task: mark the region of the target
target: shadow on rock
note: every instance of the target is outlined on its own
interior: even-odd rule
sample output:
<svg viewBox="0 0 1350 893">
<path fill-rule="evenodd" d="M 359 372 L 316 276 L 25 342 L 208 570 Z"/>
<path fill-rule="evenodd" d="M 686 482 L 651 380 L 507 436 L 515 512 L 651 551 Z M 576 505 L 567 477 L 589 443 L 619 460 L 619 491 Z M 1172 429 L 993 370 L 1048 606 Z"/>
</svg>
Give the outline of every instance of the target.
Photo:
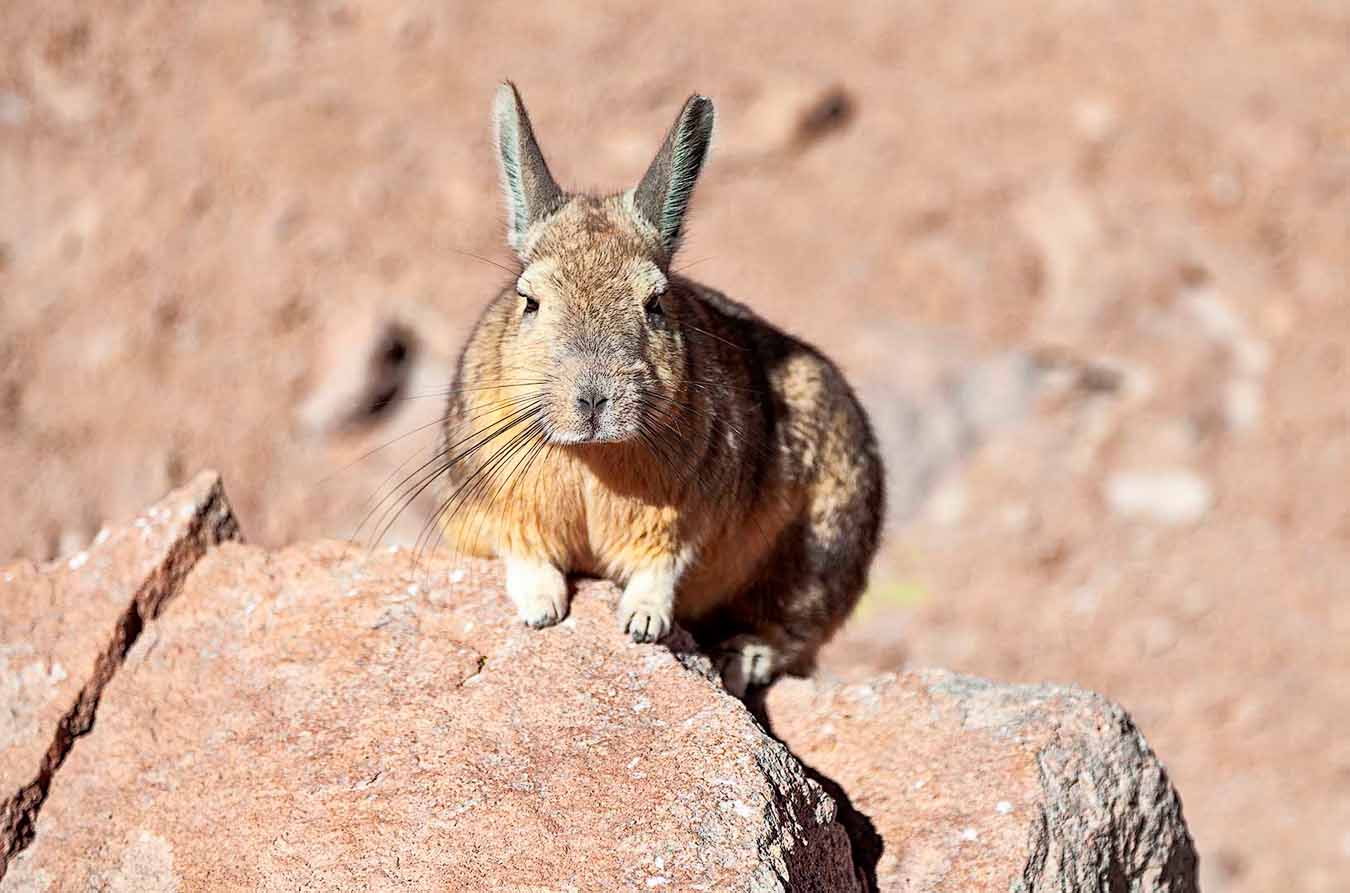
<svg viewBox="0 0 1350 893">
<path fill-rule="evenodd" d="M 878 891 L 877 866 L 884 851 L 885 844 L 871 819 L 865 814 L 855 808 L 848 794 L 841 785 L 809 764 L 775 733 L 767 711 L 765 700 L 767 688 L 749 693 L 744 703 L 768 734 L 787 748 L 802 765 L 806 775 L 820 785 L 836 802 L 838 811 L 837 816 L 850 841 L 855 868 L 864 887 L 870 893 Z"/>
</svg>

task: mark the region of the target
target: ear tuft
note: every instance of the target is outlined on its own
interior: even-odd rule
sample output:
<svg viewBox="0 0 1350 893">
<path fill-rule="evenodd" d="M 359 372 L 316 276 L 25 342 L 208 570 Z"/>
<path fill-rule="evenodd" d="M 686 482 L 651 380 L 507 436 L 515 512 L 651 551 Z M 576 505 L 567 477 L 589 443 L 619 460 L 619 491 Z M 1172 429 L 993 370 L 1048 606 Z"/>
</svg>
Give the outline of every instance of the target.
<svg viewBox="0 0 1350 893">
<path fill-rule="evenodd" d="M 672 257 L 678 247 L 684 219 L 694 187 L 706 159 L 711 141 L 715 115 L 712 100 L 696 94 L 688 99 L 634 194 L 634 204 L 643 217 L 656 228 L 667 257 Z"/>
<path fill-rule="evenodd" d="M 506 81 L 497 89 L 493 106 L 494 133 L 507 215 L 508 242 L 518 253 L 524 249 L 527 232 L 531 225 L 558 210 L 564 202 L 563 193 L 552 177 L 535 137 L 525 106 L 513 83 Z"/>
</svg>

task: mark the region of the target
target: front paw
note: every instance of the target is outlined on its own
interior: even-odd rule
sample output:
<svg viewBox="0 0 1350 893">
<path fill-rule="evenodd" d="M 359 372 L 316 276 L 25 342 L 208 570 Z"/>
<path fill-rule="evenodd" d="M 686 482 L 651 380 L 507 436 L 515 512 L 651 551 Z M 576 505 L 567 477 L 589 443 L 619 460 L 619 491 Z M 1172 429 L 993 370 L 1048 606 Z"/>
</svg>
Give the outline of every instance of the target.
<svg viewBox="0 0 1350 893">
<path fill-rule="evenodd" d="M 670 632 L 673 622 L 672 610 L 669 606 L 647 603 L 621 604 L 619 614 L 621 627 L 636 643 L 659 642 Z"/>
<path fill-rule="evenodd" d="M 555 625 L 566 617 L 568 605 L 565 591 L 560 594 L 551 592 L 530 594 L 514 598 L 519 616 L 526 625 L 538 629 Z"/>
<path fill-rule="evenodd" d="M 568 592 L 565 578 L 561 571 L 549 564 L 520 559 L 507 559 L 507 592 L 523 622 L 533 628 L 543 628 L 557 624 L 566 617 L 568 608 Z"/>
</svg>

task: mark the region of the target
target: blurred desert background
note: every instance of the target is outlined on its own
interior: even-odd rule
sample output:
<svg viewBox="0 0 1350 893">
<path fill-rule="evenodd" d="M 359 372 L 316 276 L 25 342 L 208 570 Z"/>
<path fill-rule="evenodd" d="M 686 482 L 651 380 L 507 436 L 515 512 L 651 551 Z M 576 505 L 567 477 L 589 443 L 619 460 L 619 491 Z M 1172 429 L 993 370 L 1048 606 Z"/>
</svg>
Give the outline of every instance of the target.
<svg viewBox="0 0 1350 893">
<path fill-rule="evenodd" d="M 197 3 L 6 0 L 0 21 L 0 560 L 66 556 L 204 466 L 220 468 L 248 539 L 267 545 L 352 534 L 401 461 L 428 453 L 458 343 L 509 267 L 487 121 L 493 87 L 506 76 L 519 84 L 554 172 L 565 185 L 611 190 L 636 183 L 684 97 L 697 89 L 718 102 L 718 133 L 677 265 L 830 352 L 860 388 L 888 453 L 891 526 L 866 602 L 824 660 L 834 675 L 930 664 L 1005 680 L 1070 682 L 1101 691 L 1130 709 L 1180 789 L 1208 893 L 1345 889 L 1350 870 L 1350 459 L 1350 5 L 1345 2 L 686 4 L 663 5 L 279 2 Z M 421 500 L 397 518 L 379 544 L 412 543 L 429 507 Z"/>
</svg>

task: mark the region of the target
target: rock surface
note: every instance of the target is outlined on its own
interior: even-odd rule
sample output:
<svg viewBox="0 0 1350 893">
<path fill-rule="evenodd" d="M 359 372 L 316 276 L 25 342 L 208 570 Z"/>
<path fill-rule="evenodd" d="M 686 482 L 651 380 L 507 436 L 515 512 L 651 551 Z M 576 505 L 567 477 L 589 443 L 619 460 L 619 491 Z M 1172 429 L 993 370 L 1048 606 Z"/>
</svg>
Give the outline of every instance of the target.
<svg viewBox="0 0 1350 893">
<path fill-rule="evenodd" d="M 1194 891 L 1195 858 L 1176 795 L 1160 765 L 1122 710 L 1078 689 L 998 685 L 938 671 L 877 678 L 862 685 L 785 679 L 762 704 L 778 740 L 716 682 L 709 663 L 679 631 L 667 646 L 633 644 L 615 628 L 616 588 L 594 580 L 579 583 L 570 618 L 555 628 L 533 632 L 512 619 L 496 564 L 320 541 L 274 552 L 232 541 L 238 529 L 215 475 L 205 474 L 128 525 L 107 530 L 94 548 L 59 565 L 5 568 L 5 658 L 15 670 L 4 677 L 6 833 L 0 890 L 381 889 L 880 891 Z"/>
<path fill-rule="evenodd" d="M 138 516 L 132 523 L 102 531 L 90 549 L 48 565 L 20 562 L 0 569 L 0 799 L 0 877 L 7 858 L 31 840 L 33 819 L 47 794 L 52 777 L 78 738 L 90 730 L 101 694 L 147 621 L 157 616 L 201 556 L 216 543 L 236 537 L 239 530 L 224 498 L 220 477 L 213 472 L 205 472 Z"/>
<path fill-rule="evenodd" d="M 765 704 L 773 730 L 804 763 L 846 792 L 852 806 L 844 808 L 859 864 L 883 891 L 1130 891 L 1134 893 L 1193 893 L 1196 889 L 1196 858 L 1177 797 L 1161 765 L 1124 711 L 1095 694 L 1069 687 L 999 685 L 942 671 L 924 671 L 848 685 L 807 680 L 784 680 L 770 690 Z"/>
<path fill-rule="evenodd" d="M 701 674 L 707 661 L 628 641 L 615 629 L 612 586 L 584 583 L 564 625 L 536 633 L 511 620 L 495 565 L 434 559 L 321 543 L 275 553 L 234 543 L 213 551 L 194 571 L 172 611 L 145 633 L 104 695 L 96 734 L 72 754 L 41 814 L 36 842 L 15 860 L 1 888 L 244 889 L 365 889 L 398 886 L 447 889 L 729 889 L 846 891 L 858 888 L 845 831 L 835 820 L 835 804 L 741 706 Z"/>
</svg>

